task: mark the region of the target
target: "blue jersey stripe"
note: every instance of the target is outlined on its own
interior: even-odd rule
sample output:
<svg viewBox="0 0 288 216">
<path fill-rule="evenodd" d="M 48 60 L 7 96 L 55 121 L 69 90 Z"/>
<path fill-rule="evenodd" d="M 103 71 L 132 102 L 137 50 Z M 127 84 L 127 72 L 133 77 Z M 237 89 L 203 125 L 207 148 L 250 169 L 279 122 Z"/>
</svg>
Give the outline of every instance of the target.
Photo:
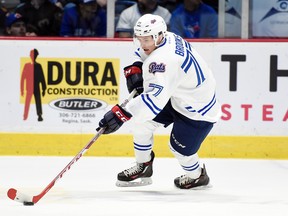
<svg viewBox="0 0 288 216">
<path fill-rule="evenodd" d="M 186 48 L 190 51 L 192 51 L 192 49 L 190 43 L 186 41 L 184 41 L 185 43 Z"/>
<path fill-rule="evenodd" d="M 184 108 L 186 109 L 186 110 L 190 112 L 196 112 L 196 111 L 192 106 L 188 106 Z"/>
<path fill-rule="evenodd" d="M 184 71 L 184 68 L 187 63 L 189 59 L 189 55 L 187 55 L 182 65 L 181 66 L 181 67 Z M 187 72 L 186 70 L 185 73 Z"/>
<path fill-rule="evenodd" d="M 205 78 L 202 70 L 199 64 L 191 52 L 187 49 L 187 55 L 181 67 L 184 71 L 186 74 L 190 68 L 193 62 L 196 73 L 197 79 L 197 86 L 198 86 L 204 82 Z"/>
<path fill-rule="evenodd" d="M 141 58 L 140 54 L 137 52 L 135 52 L 136 55 Z"/>
<path fill-rule="evenodd" d="M 135 54 L 136 55 L 141 58 L 141 56 L 139 52 L 140 52 L 140 48 L 139 48 L 134 52 Z"/>
<path fill-rule="evenodd" d="M 195 69 L 197 70 L 197 78 L 199 75 L 198 84 L 197 86 L 204 82 L 205 78 L 202 70 L 199 64 L 195 58 L 192 54 L 191 52 L 191 57 L 192 57 L 194 61 L 193 61 L 195 65 Z"/>
<path fill-rule="evenodd" d="M 187 73 L 191 66 L 193 62 L 193 60 L 189 55 L 188 59 L 188 63 L 186 67 L 184 69 L 185 73 Z"/>
<path fill-rule="evenodd" d="M 150 110 L 156 115 L 162 110 L 156 106 L 151 99 L 147 94 L 141 94 L 141 97 L 143 101 Z"/>
<path fill-rule="evenodd" d="M 202 117 L 203 116 L 213 107 L 216 102 L 216 98 L 213 103 L 211 105 L 206 111 L 202 113 Z"/>
<path fill-rule="evenodd" d="M 215 93 L 212 99 L 207 105 L 202 108 L 203 109 L 198 110 L 198 113 L 201 113 L 202 116 L 206 114 L 214 105 L 216 102 L 216 96 Z"/>
</svg>

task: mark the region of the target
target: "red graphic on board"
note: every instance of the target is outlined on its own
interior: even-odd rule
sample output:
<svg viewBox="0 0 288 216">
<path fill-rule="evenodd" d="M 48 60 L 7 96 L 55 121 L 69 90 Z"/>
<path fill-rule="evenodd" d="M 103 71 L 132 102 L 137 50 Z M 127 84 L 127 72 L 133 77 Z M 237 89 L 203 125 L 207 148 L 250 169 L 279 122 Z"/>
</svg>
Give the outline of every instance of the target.
<svg viewBox="0 0 288 216">
<path fill-rule="evenodd" d="M 38 116 L 38 121 L 43 121 L 42 113 L 42 109 L 41 94 L 43 98 L 45 96 L 46 86 L 45 78 L 41 64 L 37 63 L 36 60 L 39 53 L 37 49 L 32 49 L 30 53 L 31 62 L 25 64 L 22 72 L 21 79 L 21 96 L 26 98 L 25 99 L 24 112 L 23 120 L 27 120 L 32 97 L 34 95 L 35 102 L 36 108 L 36 112 Z M 24 91 L 24 87 L 26 87 L 26 92 Z"/>
</svg>

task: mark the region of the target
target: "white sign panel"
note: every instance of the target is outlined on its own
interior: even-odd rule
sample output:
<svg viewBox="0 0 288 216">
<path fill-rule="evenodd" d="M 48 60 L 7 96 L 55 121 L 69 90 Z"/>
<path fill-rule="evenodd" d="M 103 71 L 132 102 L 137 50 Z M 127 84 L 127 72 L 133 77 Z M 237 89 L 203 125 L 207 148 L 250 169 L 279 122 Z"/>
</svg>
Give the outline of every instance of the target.
<svg viewBox="0 0 288 216">
<path fill-rule="evenodd" d="M 106 40 L 102 41 L 40 40 L 0 40 L 0 88 L 1 100 L 0 113 L 1 117 L 0 126 L 0 132 L 59 133 L 94 133 L 100 119 L 114 104 L 122 102 L 128 95 L 125 78 L 122 73 L 123 67 L 131 64 L 134 47 L 131 41 L 121 41 Z M 222 106 L 223 115 L 212 131 L 213 135 L 274 136 L 288 136 L 288 131 L 288 42 L 255 42 L 191 42 L 192 46 L 196 48 L 204 57 L 214 72 L 217 83 L 217 96 Z M 121 134 L 130 133 L 131 123 L 127 122 L 125 126 L 115 133 Z M 169 133 L 169 130 L 158 130 L 158 134 Z"/>
</svg>

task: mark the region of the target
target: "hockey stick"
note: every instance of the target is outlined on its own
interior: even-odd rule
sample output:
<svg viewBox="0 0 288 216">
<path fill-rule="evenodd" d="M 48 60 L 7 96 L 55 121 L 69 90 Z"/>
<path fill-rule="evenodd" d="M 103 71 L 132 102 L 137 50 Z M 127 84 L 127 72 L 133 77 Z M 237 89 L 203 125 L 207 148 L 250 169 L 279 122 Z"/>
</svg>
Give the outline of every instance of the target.
<svg viewBox="0 0 288 216">
<path fill-rule="evenodd" d="M 13 188 L 10 188 L 7 193 L 7 196 L 11 199 L 22 203 L 25 205 L 33 205 L 37 203 L 55 184 L 59 179 L 63 177 L 64 173 L 70 169 L 73 164 L 79 160 L 92 145 L 101 135 L 104 132 L 105 128 L 97 128 L 97 132 L 94 136 L 88 143 L 69 163 L 56 177 L 52 180 L 40 194 L 33 196 L 31 196 L 24 194 Z M 119 106 L 124 107 L 125 107 L 128 102 L 133 98 L 136 93 L 136 90 L 133 90 L 127 99 Z"/>
</svg>

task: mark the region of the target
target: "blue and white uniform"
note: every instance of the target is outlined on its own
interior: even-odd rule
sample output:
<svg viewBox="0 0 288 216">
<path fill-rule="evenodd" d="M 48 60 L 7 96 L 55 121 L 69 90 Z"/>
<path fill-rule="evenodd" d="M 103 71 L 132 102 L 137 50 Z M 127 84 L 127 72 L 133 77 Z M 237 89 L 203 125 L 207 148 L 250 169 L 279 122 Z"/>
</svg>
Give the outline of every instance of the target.
<svg viewBox="0 0 288 216">
<path fill-rule="evenodd" d="M 215 122 L 219 119 L 220 111 L 220 107 L 216 99 L 215 90 L 216 85 L 215 80 L 211 71 L 207 65 L 197 52 L 189 43 L 173 33 L 168 32 L 164 42 L 154 51 L 148 57 L 141 48 L 137 49 L 135 53 L 136 57 L 135 61 L 142 61 L 143 65 L 144 93 L 132 100 L 127 106 L 127 110 L 136 118 L 140 121 L 152 120 L 164 107 L 170 99 L 173 108 L 181 114 L 191 119 L 204 121 Z"/>
<path fill-rule="evenodd" d="M 148 57 L 140 47 L 135 52 L 135 61 L 140 61 L 144 63 L 142 64 L 144 92 L 142 94 L 133 99 L 127 104 L 126 108 L 133 116 L 135 127 L 133 124 L 134 142 L 134 146 L 136 161 L 140 163 L 150 160 L 150 153 L 153 146 L 153 134 L 156 128 L 160 126 L 167 126 L 173 123 L 170 139 L 170 148 L 184 169 L 190 177 L 195 178 L 199 177 L 201 170 L 198 160 L 197 152 L 201 144 L 212 128 L 214 123 L 218 120 L 221 114 L 221 108 L 216 98 L 216 94 L 215 90 L 216 86 L 215 80 L 211 71 L 203 59 L 191 45 L 179 36 L 168 31 L 164 40 Z"/>
</svg>

